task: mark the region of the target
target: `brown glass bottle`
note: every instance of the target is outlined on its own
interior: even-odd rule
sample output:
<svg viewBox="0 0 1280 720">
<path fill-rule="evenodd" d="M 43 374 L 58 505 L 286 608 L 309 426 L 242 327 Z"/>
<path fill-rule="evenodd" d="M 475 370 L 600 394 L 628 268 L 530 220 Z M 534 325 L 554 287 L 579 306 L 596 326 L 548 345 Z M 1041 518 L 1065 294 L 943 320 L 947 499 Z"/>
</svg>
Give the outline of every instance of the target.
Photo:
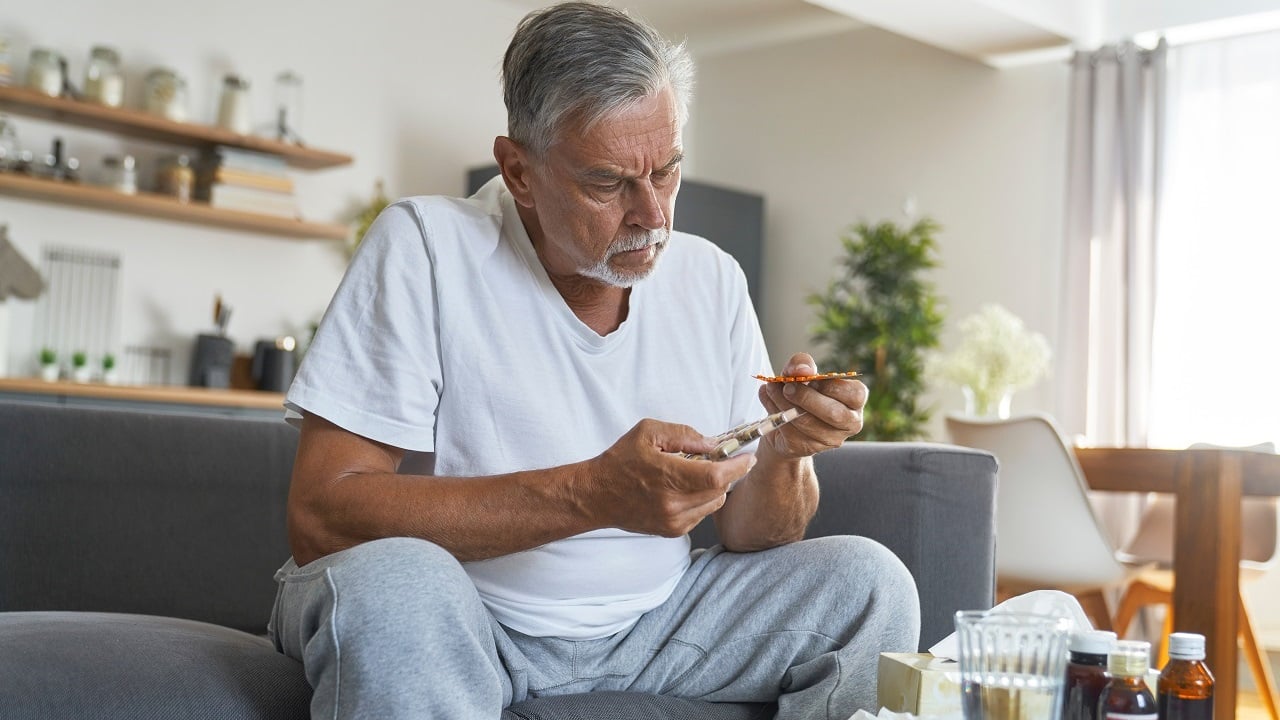
<svg viewBox="0 0 1280 720">
<path fill-rule="evenodd" d="M 1202 635 L 1189 633 L 1172 633 L 1169 639 L 1170 660 L 1162 670 L 1157 685 L 1157 701 L 1159 720 L 1213 720 L 1213 702 L 1214 679 L 1203 661 L 1205 656 L 1205 640 Z"/>
<path fill-rule="evenodd" d="M 1097 720 L 1158 720 L 1156 701 L 1145 683 L 1145 676 L 1149 666 L 1149 643 L 1140 641 L 1119 641 L 1108 655 L 1108 668 L 1111 678 L 1099 697 Z"/>
<path fill-rule="evenodd" d="M 1108 682 L 1107 667 L 1108 654 L 1117 639 L 1115 633 L 1104 631 L 1086 631 L 1073 634 L 1069 642 L 1069 661 L 1066 667 L 1063 698 L 1063 720 L 1097 720 L 1098 701 L 1101 693 Z"/>
</svg>

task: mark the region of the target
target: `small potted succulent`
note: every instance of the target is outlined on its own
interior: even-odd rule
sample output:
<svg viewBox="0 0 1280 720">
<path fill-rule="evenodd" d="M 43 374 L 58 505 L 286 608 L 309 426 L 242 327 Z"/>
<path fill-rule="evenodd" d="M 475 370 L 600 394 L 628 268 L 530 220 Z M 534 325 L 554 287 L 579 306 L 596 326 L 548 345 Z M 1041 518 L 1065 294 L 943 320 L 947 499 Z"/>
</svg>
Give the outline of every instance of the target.
<svg viewBox="0 0 1280 720">
<path fill-rule="evenodd" d="M 119 377 L 116 368 L 116 360 L 113 354 L 107 352 L 102 359 L 102 379 L 104 383 L 113 385 L 119 383 Z"/>
<path fill-rule="evenodd" d="M 59 376 L 59 368 L 57 362 L 57 354 L 52 348 L 46 347 L 41 349 L 39 354 L 40 366 L 40 376 L 44 381 L 53 382 L 57 380 Z"/>
<path fill-rule="evenodd" d="M 91 373 L 87 363 L 87 354 L 83 351 L 75 351 L 72 356 L 72 378 L 74 382 L 81 383 L 86 383 L 90 381 L 91 377 Z"/>
</svg>

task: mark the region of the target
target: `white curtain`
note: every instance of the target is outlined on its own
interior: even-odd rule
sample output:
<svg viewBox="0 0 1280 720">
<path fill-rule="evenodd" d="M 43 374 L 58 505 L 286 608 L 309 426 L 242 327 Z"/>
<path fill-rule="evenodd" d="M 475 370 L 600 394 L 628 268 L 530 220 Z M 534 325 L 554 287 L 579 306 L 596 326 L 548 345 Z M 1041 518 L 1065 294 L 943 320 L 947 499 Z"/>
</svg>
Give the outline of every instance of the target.
<svg viewBox="0 0 1280 720">
<path fill-rule="evenodd" d="M 1128 43 L 1074 56 L 1072 72 L 1066 235 L 1064 247 L 1062 310 L 1055 375 L 1057 384 L 1056 416 L 1064 432 L 1104 445 L 1144 445 L 1148 426 L 1152 324 L 1154 297 L 1154 240 L 1161 199 L 1160 193 L 1164 78 L 1167 50 L 1163 42 L 1152 51 Z"/>
<path fill-rule="evenodd" d="M 1176 47 L 1169 52 L 1168 133 L 1165 196 L 1160 225 L 1149 432 L 1151 445 L 1181 447 L 1197 442 L 1237 446 L 1280 440 L 1280 233 L 1277 213 L 1280 209 L 1280 33 L 1273 32 Z"/>
<path fill-rule="evenodd" d="M 1068 172 L 1068 192 L 1060 328 L 1055 375 L 1057 390 L 1055 415 L 1063 431 L 1097 445 L 1143 445 L 1147 437 L 1155 264 L 1153 250 L 1161 198 L 1160 188 L 1166 49 L 1163 40 L 1155 50 L 1144 50 L 1129 42 L 1073 57 Z M 1095 512 L 1116 547 L 1124 547 L 1137 529 L 1144 498 L 1139 494 L 1090 493 Z"/>
</svg>

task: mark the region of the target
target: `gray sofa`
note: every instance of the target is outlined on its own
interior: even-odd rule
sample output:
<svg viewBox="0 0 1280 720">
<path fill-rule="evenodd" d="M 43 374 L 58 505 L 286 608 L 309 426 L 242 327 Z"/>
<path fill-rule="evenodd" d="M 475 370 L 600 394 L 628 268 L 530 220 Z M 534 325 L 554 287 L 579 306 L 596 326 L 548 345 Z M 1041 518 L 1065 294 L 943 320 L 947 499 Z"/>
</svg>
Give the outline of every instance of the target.
<svg viewBox="0 0 1280 720">
<path fill-rule="evenodd" d="M 276 652 L 264 634 L 275 591 L 272 574 L 288 555 L 284 519 L 289 476 L 297 442 L 296 431 L 279 421 L 0 402 L 0 717 L 15 720 L 34 718 L 271 718 L 307 718 L 310 691 L 300 664 Z M 897 553 L 914 574 L 922 597 L 922 648 L 949 634 L 954 610 L 990 607 L 993 589 L 995 459 L 984 453 L 945 445 L 852 443 L 817 457 L 823 496 L 809 535 L 844 533 L 873 537 Z M 509 709 L 504 719 L 772 718 L 772 706 L 720 705 L 622 693 L 531 700 Z M 715 541 L 709 523 L 694 531 L 695 542 L 705 545 Z"/>
</svg>

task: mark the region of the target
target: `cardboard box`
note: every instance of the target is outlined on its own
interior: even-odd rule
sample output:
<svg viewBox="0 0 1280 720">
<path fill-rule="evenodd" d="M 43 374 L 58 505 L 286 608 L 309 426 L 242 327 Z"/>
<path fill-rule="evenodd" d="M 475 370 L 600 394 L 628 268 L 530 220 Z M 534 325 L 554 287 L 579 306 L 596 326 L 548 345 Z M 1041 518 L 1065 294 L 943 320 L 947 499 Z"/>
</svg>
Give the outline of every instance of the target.
<svg viewBox="0 0 1280 720">
<path fill-rule="evenodd" d="M 881 706 L 895 712 L 908 712 L 918 716 L 957 715 L 962 713 L 959 664 L 954 661 L 936 658 L 928 653 L 882 653 L 879 660 L 878 701 Z"/>
</svg>

